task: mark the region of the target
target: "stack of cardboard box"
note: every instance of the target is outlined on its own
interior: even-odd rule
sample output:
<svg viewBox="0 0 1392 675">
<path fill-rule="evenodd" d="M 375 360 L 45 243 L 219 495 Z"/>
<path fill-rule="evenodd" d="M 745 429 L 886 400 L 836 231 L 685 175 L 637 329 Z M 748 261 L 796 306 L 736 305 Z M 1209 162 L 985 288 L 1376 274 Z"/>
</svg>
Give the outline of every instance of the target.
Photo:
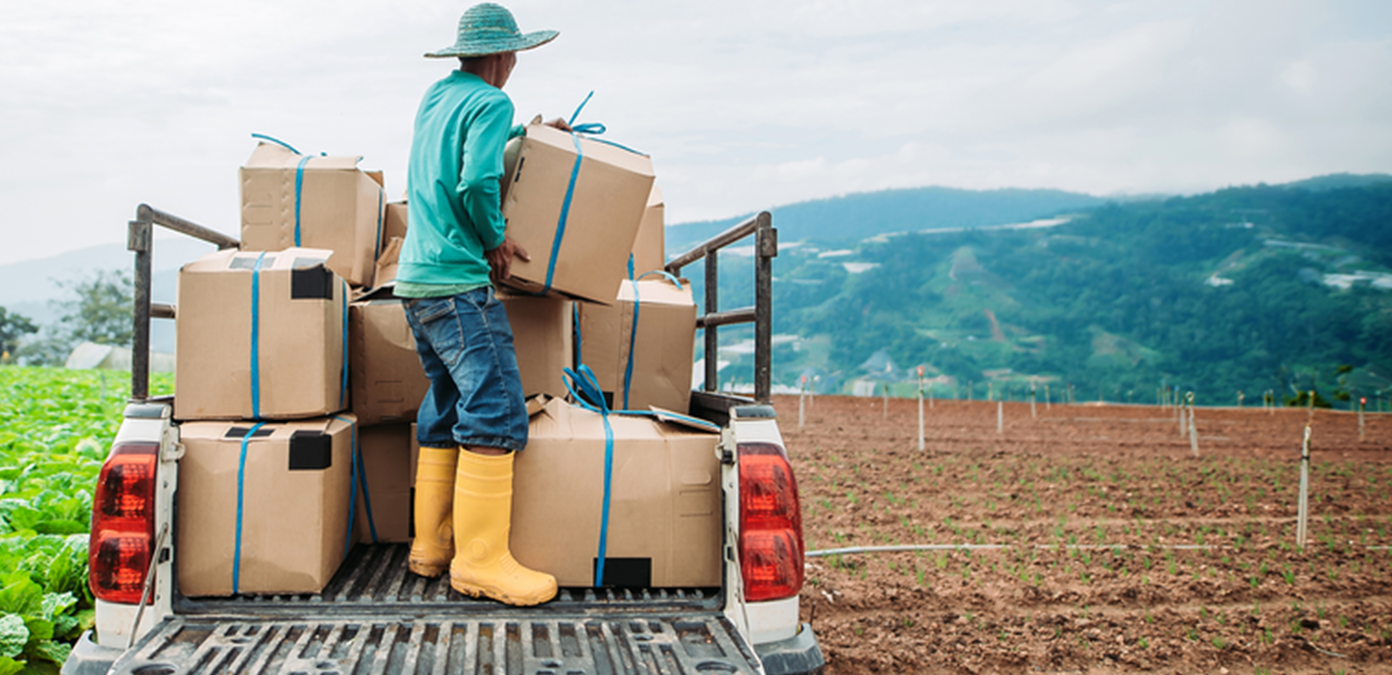
<svg viewBox="0 0 1392 675">
<path fill-rule="evenodd" d="M 321 591 L 355 541 L 410 541 L 416 410 L 429 387 L 400 301 L 390 291 L 410 215 L 407 203 L 385 201 L 380 174 L 359 171 L 356 157 L 304 156 L 281 144 L 262 142 L 242 169 L 242 250 L 213 253 L 180 270 L 175 414 L 187 453 L 180 467 L 178 584 L 187 596 Z M 650 406 L 687 412 L 696 314 L 689 288 L 671 279 L 636 276 L 662 267 L 662 201 L 647 157 L 615 145 L 533 125 L 510 151 L 502 205 L 510 235 L 532 254 L 532 262 L 518 261 L 499 295 L 510 317 L 526 396 L 534 397 L 531 442 L 516 462 L 513 545 L 519 561 L 557 574 L 561 585 L 591 586 L 601 530 L 608 536 L 605 584 L 709 587 L 719 582 L 720 497 L 714 435 L 631 415 L 616 425 L 610 523 L 600 524 L 605 436 L 597 413 L 566 403 L 564 371 L 580 362 L 592 367 L 610 408 L 645 410 Z"/>
</svg>

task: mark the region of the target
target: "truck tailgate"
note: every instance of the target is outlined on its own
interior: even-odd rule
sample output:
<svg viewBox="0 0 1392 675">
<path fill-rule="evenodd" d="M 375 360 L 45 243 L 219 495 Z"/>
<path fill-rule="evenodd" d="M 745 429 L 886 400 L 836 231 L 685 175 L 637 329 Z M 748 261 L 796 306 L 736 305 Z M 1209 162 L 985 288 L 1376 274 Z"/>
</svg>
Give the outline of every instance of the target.
<svg viewBox="0 0 1392 675">
<path fill-rule="evenodd" d="M 111 673 L 120 675 L 245 674 L 359 675 L 388 673 L 417 674 L 513 674 L 550 675 L 666 673 L 760 673 L 756 658 L 724 618 L 716 614 L 675 617 L 561 617 L 539 612 L 532 618 L 512 617 L 496 620 L 480 617 L 428 618 L 398 621 L 385 618 L 259 621 L 176 616 L 160 624 L 115 663 Z"/>
</svg>

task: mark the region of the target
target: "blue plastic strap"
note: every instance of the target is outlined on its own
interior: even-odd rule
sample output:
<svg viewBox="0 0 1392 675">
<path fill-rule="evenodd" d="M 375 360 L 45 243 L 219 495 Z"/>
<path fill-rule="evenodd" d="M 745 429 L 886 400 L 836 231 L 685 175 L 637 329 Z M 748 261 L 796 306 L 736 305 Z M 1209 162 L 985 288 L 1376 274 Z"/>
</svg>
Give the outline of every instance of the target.
<svg viewBox="0 0 1392 675">
<path fill-rule="evenodd" d="M 575 341 L 575 351 L 576 363 L 583 366 L 583 340 L 581 328 L 580 318 L 578 314 L 578 303 L 572 303 L 572 315 L 573 329 Z"/>
<path fill-rule="evenodd" d="M 237 500 L 234 543 L 234 557 L 232 567 L 232 592 L 235 596 L 239 591 L 239 581 L 241 552 L 244 497 L 245 467 L 248 448 L 249 443 L 256 431 L 266 423 L 257 421 L 243 437 L 240 446 L 237 480 Z"/>
<path fill-rule="evenodd" d="M 540 294 L 544 295 L 550 291 L 552 284 L 560 247 L 564 236 L 570 208 L 583 158 L 583 153 L 578 136 L 572 133 L 572 138 L 576 152 L 576 156 L 563 202 L 557 225 L 547 269 L 544 286 Z"/>
<path fill-rule="evenodd" d="M 356 501 L 359 488 L 362 494 L 373 544 L 378 542 L 370 499 L 370 494 L 365 471 L 365 467 L 359 444 L 354 420 L 336 415 L 335 419 L 350 424 L 351 436 L 350 475 L 350 492 L 348 526 L 345 541 L 344 552 L 345 558 L 350 550 L 356 511 Z"/>
<path fill-rule="evenodd" d="M 592 97 L 594 95 L 594 91 L 592 89 L 577 107 L 568 121 L 568 126 L 574 127 L 575 121 L 578 117 L 581 111 Z"/>
<path fill-rule="evenodd" d="M 640 280 L 654 274 L 660 275 L 675 285 L 678 290 L 683 290 L 684 286 L 681 280 L 674 275 L 664 270 L 658 269 L 643 273 L 636 278 Z"/>
<path fill-rule="evenodd" d="M 607 415 L 602 415 L 605 432 L 604 484 L 602 507 L 601 524 L 598 547 L 598 557 L 595 569 L 594 586 L 600 588 L 603 584 L 607 542 L 607 533 L 610 512 L 613 454 L 613 432 Z"/>
<path fill-rule="evenodd" d="M 634 366 L 637 333 L 639 322 L 639 315 L 641 304 L 639 296 L 639 284 L 635 281 L 631 281 L 634 296 L 633 303 L 633 315 L 631 326 L 626 367 L 624 379 L 623 410 L 629 410 L 629 397 Z"/>
<path fill-rule="evenodd" d="M 304 171 L 307 163 L 311 158 L 310 156 L 304 156 L 297 165 L 295 184 L 295 218 L 294 243 L 296 247 L 301 246 L 301 213 L 302 191 Z"/>
<path fill-rule="evenodd" d="M 373 543 L 379 543 L 379 538 L 375 528 L 375 519 L 373 513 L 370 497 L 370 493 L 365 470 L 365 465 L 362 453 L 359 449 L 357 453 L 356 465 L 357 463 L 357 472 L 359 479 L 369 526 L 369 532 Z M 354 447 L 358 448 L 355 436 Z"/>
<path fill-rule="evenodd" d="M 266 253 L 262 252 L 257 258 L 252 270 L 250 356 L 252 415 L 252 419 L 260 419 L 259 335 L 259 275 Z"/>
<path fill-rule="evenodd" d="M 303 154 L 295 148 L 284 142 L 268 135 L 257 133 L 252 133 L 251 136 L 255 139 L 270 142 L 281 146 L 297 155 Z"/>
<path fill-rule="evenodd" d="M 341 382 L 339 408 L 345 407 L 349 384 L 349 365 L 348 361 L 349 353 L 348 345 L 349 327 L 349 314 L 347 306 L 347 297 L 349 293 L 346 280 L 341 285 L 341 292 L 340 304 L 342 319 L 342 341 Z"/>
</svg>

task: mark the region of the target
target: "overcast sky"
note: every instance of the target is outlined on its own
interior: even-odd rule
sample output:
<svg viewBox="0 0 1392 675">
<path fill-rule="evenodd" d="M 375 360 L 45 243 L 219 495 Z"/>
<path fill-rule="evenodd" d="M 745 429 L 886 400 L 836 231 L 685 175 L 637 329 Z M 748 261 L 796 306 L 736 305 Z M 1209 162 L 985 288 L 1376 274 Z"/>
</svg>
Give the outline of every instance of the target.
<svg viewBox="0 0 1392 675">
<path fill-rule="evenodd" d="M 1234 184 L 1287 181 L 1330 172 L 1392 172 L 1392 1 L 1186 2 L 823 0 L 660 2 L 637 0 L 515 0 L 508 3 L 523 30 L 560 29 L 555 42 L 521 56 L 507 88 L 522 118 L 568 116 L 590 90 L 596 91 L 580 120 L 606 123 L 609 138 L 651 154 L 666 197 L 669 223 L 733 216 L 771 206 L 850 192 L 927 185 L 969 188 L 1048 187 L 1099 194 L 1202 191 Z M 0 1 L 0 185 L 6 234 L 0 264 L 124 238 L 124 224 L 142 201 L 235 235 L 239 226 L 237 168 L 253 150 L 252 132 L 270 133 L 305 151 L 363 156 L 361 167 L 385 170 L 390 196 L 402 194 L 412 118 L 422 90 L 453 67 L 451 62 L 422 59 L 422 53 L 452 44 L 458 16 L 471 2 L 368 0 L 68 0 L 61 2 Z"/>
</svg>

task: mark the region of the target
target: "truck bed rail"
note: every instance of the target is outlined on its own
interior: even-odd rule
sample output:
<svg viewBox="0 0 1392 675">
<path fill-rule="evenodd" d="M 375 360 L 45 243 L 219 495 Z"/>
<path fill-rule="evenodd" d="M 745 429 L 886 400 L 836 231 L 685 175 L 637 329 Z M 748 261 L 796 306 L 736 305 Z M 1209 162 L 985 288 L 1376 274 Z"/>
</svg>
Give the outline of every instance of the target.
<svg viewBox="0 0 1392 675">
<path fill-rule="evenodd" d="M 705 260 L 704 278 L 705 292 L 703 314 L 697 318 L 697 327 L 704 330 L 704 392 L 718 391 L 719 350 L 718 326 L 753 322 L 755 326 L 755 400 L 760 403 L 769 403 L 771 392 L 772 325 L 772 259 L 777 256 L 777 230 L 773 228 L 771 214 L 765 211 L 719 234 L 676 257 L 665 265 L 666 271 L 679 277 L 681 269 L 701 259 Z M 755 236 L 755 307 L 724 311 L 718 311 L 719 250 L 751 235 Z"/>
<path fill-rule="evenodd" d="M 150 321 L 152 317 L 173 319 L 177 310 L 173 305 L 151 302 L 151 286 L 153 246 L 153 227 L 156 225 L 215 244 L 219 249 L 238 248 L 239 240 L 174 215 L 163 212 L 144 203 L 137 207 L 136 219 L 128 223 L 128 249 L 135 254 L 132 368 L 131 400 L 138 403 L 148 401 L 149 394 Z"/>
</svg>

